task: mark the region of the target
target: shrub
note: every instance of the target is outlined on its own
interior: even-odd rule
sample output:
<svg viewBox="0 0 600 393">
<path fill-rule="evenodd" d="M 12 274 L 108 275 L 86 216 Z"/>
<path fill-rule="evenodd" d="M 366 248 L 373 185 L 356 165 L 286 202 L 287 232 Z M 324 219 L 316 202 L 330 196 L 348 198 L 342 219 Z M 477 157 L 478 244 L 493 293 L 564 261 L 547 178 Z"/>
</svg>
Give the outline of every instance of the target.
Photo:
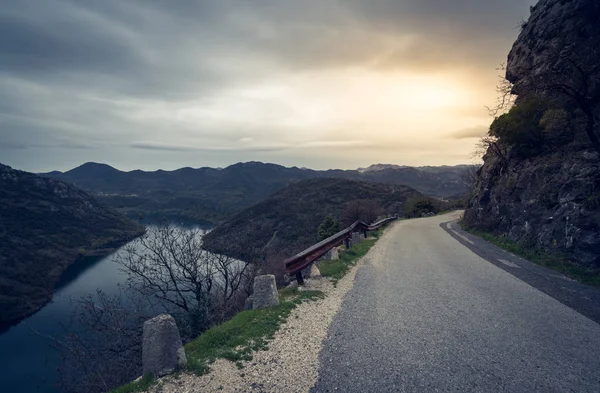
<svg viewBox="0 0 600 393">
<path fill-rule="evenodd" d="M 439 213 L 442 209 L 441 203 L 435 199 L 423 196 L 418 197 L 412 197 L 407 200 L 404 205 L 404 213 L 406 217 L 411 218 L 416 217 L 420 217 L 424 214 L 432 213 L 435 214 Z"/>
<path fill-rule="evenodd" d="M 331 216 L 326 216 L 318 228 L 318 240 L 320 241 L 326 239 L 339 231 L 339 220 L 338 220 Z"/>
<path fill-rule="evenodd" d="M 502 142 L 510 146 L 515 146 L 520 153 L 527 156 L 537 153 L 542 145 L 544 140 L 544 126 L 540 123 L 548 106 L 541 99 L 530 99 L 521 102 L 516 105 L 507 113 L 495 119 L 490 127 L 489 136 L 496 137 Z"/>
<path fill-rule="evenodd" d="M 346 228 L 358 220 L 369 224 L 374 222 L 379 216 L 383 214 L 383 210 L 381 206 L 377 201 L 368 199 L 360 200 L 351 201 L 347 203 L 342 214 L 342 225 Z"/>
</svg>

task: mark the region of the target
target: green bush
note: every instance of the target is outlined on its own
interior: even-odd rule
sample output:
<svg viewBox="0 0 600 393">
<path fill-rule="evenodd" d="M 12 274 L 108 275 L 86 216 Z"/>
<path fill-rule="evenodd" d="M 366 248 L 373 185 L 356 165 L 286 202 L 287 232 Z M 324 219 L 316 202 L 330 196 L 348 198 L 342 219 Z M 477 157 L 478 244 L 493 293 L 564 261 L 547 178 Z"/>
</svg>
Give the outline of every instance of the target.
<svg viewBox="0 0 600 393">
<path fill-rule="evenodd" d="M 339 220 L 338 220 L 331 216 L 326 216 L 318 228 L 318 240 L 320 241 L 326 239 L 331 236 L 335 234 L 339 231 Z"/>
<path fill-rule="evenodd" d="M 428 214 L 431 213 L 435 214 L 439 213 L 442 209 L 441 203 L 435 199 L 423 196 L 417 197 L 412 197 L 407 200 L 404 205 L 404 213 L 405 217 L 409 218 L 420 217 L 424 214 Z"/>
<path fill-rule="evenodd" d="M 547 109 L 546 103 L 539 99 L 530 99 L 519 103 L 512 108 L 509 112 L 495 119 L 490 128 L 489 135 L 498 138 L 501 142 L 511 146 L 515 146 L 520 153 L 527 156 L 537 153 L 541 147 L 544 141 L 544 127 L 541 122 Z"/>
</svg>

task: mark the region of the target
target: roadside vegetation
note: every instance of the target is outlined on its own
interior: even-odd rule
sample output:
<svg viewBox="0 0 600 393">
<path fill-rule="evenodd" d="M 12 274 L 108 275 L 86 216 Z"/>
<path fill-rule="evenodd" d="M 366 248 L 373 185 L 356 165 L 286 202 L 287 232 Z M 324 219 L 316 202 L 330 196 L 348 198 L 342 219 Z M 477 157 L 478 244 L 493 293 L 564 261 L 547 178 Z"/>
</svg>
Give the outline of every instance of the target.
<svg viewBox="0 0 600 393">
<path fill-rule="evenodd" d="M 370 249 L 377 241 L 384 232 L 385 226 L 375 231 L 371 232 L 369 238 L 365 239 L 359 243 L 353 245 L 350 249 L 341 251 L 339 260 L 324 260 L 320 262 L 318 266 L 322 276 L 330 278 L 333 280 L 334 284 L 346 274 L 350 268 L 354 266 L 360 258 L 367 254 Z"/>
<path fill-rule="evenodd" d="M 318 241 L 324 240 L 335 234 L 340 230 L 339 228 L 340 224 L 338 220 L 334 217 L 327 215 L 321 223 L 318 228 Z"/>
<path fill-rule="evenodd" d="M 431 216 L 441 214 L 458 209 L 464 208 L 464 202 L 461 198 L 453 201 L 445 201 L 425 196 L 414 196 L 409 198 L 408 198 L 403 207 L 404 216 L 407 218 L 415 218 L 427 216 Z"/>
<path fill-rule="evenodd" d="M 600 272 L 589 271 L 573 264 L 565 255 L 550 253 L 520 245 L 502 236 L 498 236 L 490 233 L 470 228 L 462 223 L 461 224 L 462 228 L 470 233 L 474 234 L 499 247 L 538 265 L 548 268 L 563 274 L 570 278 L 589 285 L 600 287 Z"/>
<path fill-rule="evenodd" d="M 288 288 L 279 290 L 280 302 L 278 306 L 265 309 L 242 311 L 229 320 L 206 331 L 184 346 L 188 363 L 184 370 L 200 375 L 207 373 L 211 363 L 218 359 L 226 359 L 236 363 L 239 368 L 243 367 L 241 362 L 252 360 L 252 352 L 268 349 L 268 341 L 272 339 L 279 328 L 287 319 L 294 308 L 305 301 L 314 301 L 324 297 L 323 292 L 310 290 L 300 291 L 296 288 Z M 155 382 L 151 376 L 146 376 L 139 381 L 135 381 L 111 391 L 110 393 L 133 393 L 145 391 Z"/>
<path fill-rule="evenodd" d="M 110 391 L 109 393 L 137 393 L 145 391 L 151 387 L 154 384 L 155 380 L 151 374 L 149 374 L 144 376 L 140 379 L 129 383 Z"/>
<path fill-rule="evenodd" d="M 247 361 L 252 360 L 252 352 L 268 349 L 268 341 L 272 339 L 282 323 L 285 323 L 291 312 L 295 307 L 305 301 L 313 301 L 325 297 L 322 291 L 299 291 L 297 287 L 279 290 L 280 302 L 278 306 L 266 309 L 242 311 L 228 321 L 212 328 L 185 345 L 185 349 L 188 360 L 187 370 L 202 375 L 208 371 L 208 366 L 218 358 L 226 359 L 236 363 L 241 368 L 241 361 Z"/>
</svg>

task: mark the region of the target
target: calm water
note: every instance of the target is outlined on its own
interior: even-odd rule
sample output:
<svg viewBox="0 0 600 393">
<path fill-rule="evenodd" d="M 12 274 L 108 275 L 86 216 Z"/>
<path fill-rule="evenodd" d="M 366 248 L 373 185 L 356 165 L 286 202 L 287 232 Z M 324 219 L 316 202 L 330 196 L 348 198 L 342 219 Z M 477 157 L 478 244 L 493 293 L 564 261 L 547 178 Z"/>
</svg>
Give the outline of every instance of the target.
<svg viewBox="0 0 600 393">
<path fill-rule="evenodd" d="M 98 288 L 109 294 L 115 293 L 118 289 L 118 284 L 126 282 L 126 275 L 119 270 L 119 266 L 115 261 L 115 253 L 108 256 L 99 258 L 88 258 L 79 262 L 67 269 L 51 302 L 35 314 L 0 334 L 0 392 L 15 393 L 19 392 L 52 393 L 60 392 L 55 386 L 57 375 L 56 369 L 60 364 L 60 359 L 57 353 L 49 345 L 49 340 L 34 333 L 32 328 L 41 333 L 53 336 L 60 336 L 63 331 L 60 326 L 60 322 L 68 324 L 72 310 L 70 298 L 76 299 L 87 294 L 94 294 Z M 199 227 L 187 225 L 181 226 L 186 229 L 194 229 Z"/>
</svg>

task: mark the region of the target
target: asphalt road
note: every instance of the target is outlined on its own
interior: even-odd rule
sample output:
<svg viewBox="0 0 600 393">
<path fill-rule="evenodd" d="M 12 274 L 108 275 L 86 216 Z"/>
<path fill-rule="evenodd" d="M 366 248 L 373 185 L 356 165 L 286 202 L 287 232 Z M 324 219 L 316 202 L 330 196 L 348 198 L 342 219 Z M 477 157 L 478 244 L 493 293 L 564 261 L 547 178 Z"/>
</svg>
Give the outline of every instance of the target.
<svg viewBox="0 0 600 393">
<path fill-rule="evenodd" d="M 457 212 L 442 216 L 398 222 L 391 227 L 368 255 L 331 326 L 320 354 L 319 379 L 312 392 L 517 392 L 600 392 L 600 325 L 568 305 L 560 297 L 561 291 L 535 289 L 540 282 L 550 288 L 568 282 L 565 278 L 536 266 L 541 279 L 532 273 L 533 280 L 518 278 L 511 270 L 522 272 L 528 262 L 512 258 L 494 247 L 483 252 L 477 250 L 475 239 L 445 224 L 459 217 Z M 582 292 L 572 296 L 581 298 L 597 295 L 600 291 L 581 286 Z M 548 284 L 544 273 L 558 281 Z"/>
</svg>

